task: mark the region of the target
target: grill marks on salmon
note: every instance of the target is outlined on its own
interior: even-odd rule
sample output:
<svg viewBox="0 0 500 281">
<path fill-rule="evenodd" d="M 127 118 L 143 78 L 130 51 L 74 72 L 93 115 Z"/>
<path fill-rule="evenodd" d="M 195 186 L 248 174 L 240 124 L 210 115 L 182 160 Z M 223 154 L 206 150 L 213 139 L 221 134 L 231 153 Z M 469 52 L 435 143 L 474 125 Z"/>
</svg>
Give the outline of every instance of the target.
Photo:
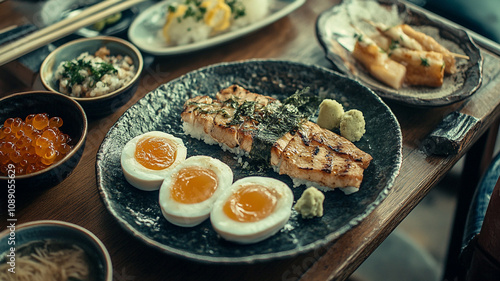
<svg viewBox="0 0 500 281">
<path fill-rule="evenodd" d="M 351 142 L 344 138 L 309 121 L 304 121 L 299 128 L 286 133 L 275 141 L 269 151 L 259 151 L 258 153 L 270 153 L 270 165 L 280 174 L 286 174 L 299 183 L 309 182 L 317 187 L 327 189 L 352 187 L 359 188 L 363 179 L 363 172 L 369 165 L 372 157 L 358 148 Z M 186 101 L 181 117 L 184 123 L 184 128 L 187 133 L 210 144 L 218 143 L 236 153 L 250 155 L 252 151 L 256 133 L 260 130 L 258 121 L 245 115 L 238 115 L 248 104 L 246 115 L 250 112 L 254 115 L 263 114 L 263 110 L 282 105 L 280 101 L 268 96 L 252 93 L 236 84 L 220 91 L 214 100 L 208 96 L 198 96 Z"/>
<path fill-rule="evenodd" d="M 243 123 L 230 124 L 233 120 L 238 109 L 245 103 L 253 106 L 253 110 L 256 114 L 271 103 L 281 103 L 274 98 L 252 93 L 238 85 L 234 85 L 218 92 L 215 100 L 207 96 L 198 96 L 186 101 L 181 117 L 184 122 L 190 124 L 193 128 L 191 135 L 195 134 L 195 137 L 202 139 L 211 144 L 215 142 L 223 144 L 229 148 L 237 148 L 242 150 L 248 154 L 251 151 L 255 132 L 258 130 L 258 121 L 248 118 L 242 118 Z M 197 133 L 203 131 L 206 135 L 202 136 Z"/>
<path fill-rule="evenodd" d="M 271 165 L 281 174 L 286 174 L 298 179 L 317 183 L 323 187 L 333 188 L 338 187 L 352 187 L 359 188 L 363 179 L 363 172 L 369 165 L 373 157 L 359 149 L 352 143 L 346 139 L 330 131 L 320 128 L 317 124 L 308 121 L 294 134 L 288 133 L 277 141 L 271 150 Z"/>
</svg>

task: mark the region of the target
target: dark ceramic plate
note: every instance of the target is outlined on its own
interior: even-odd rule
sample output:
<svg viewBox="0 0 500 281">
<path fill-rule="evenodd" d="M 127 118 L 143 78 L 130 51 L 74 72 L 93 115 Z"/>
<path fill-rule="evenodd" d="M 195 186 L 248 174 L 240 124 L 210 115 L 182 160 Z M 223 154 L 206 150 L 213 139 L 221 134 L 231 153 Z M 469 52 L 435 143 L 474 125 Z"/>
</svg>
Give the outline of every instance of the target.
<svg viewBox="0 0 500 281">
<path fill-rule="evenodd" d="M 341 4 L 334 6 L 330 9 L 323 12 L 317 19 L 316 28 L 318 40 L 324 49 L 327 57 L 334 65 L 336 69 L 350 77 L 359 81 L 372 89 L 383 98 L 414 106 L 425 107 L 448 105 L 462 100 L 472 95 L 481 84 L 482 76 L 482 57 L 478 48 L 467 33 L 463 30 L 455 28 L 441 21 L 432 19 L 412 6 L 389 0 L 345 0 Z M 383 23 L 389 26 L 404 23 L 409 24 L 415 29 L 431 36 L 452 52 L 468 56 L 469 60 L 457 58 L 457 73 L 450 75 L 446 75 L 442 86 L 438 88 L 405 86 L 398 90 L 386 86 L 369 75 L 362 66 L 355 61 L 351 54 L 356 40 L 354 36 L 357 28 L 367 34 L 374 34 L 375 30 L 366 20 Z"/>
<path fill-rule="evenodd" d="M 167 253 L 199 261 L 237 263 L 286 257 L 317 248 L 335 239 L 356 225 L 372 211 L 387 195 L 399 171 L 401 160 L 402 137 L 399 125 L 393 113 L 372 91 L 358 83 L 325 68 L 284 61 L 252 60 L 243 62 L 225 63 L 207 67 L 187 74 L 160 87 L 147 95 L 125 113 L 108 132 L 97 154 L 97 175 L 98 187 L 106 207 L 125 229 L 144 242 Z M 255 92 L 283 99 L 300 88 L 308 86 L 322 97 L 333 98 L 344 103 L 346 109 L 356 108 L 363 112 L 367 123 L 367 133 L 356 145 L 373 156 L 374 160 L 365 172 L 365 177 L 359 192 L 347 196 L 338 190 L 327 192 L 324 207 L 325 213 L 323 217 L 304 221 L 297 213 L 293 213 L 287 226 L 271 238 L 249 246 L 238 245 L 224 241 L 213 231 L 209 220 L 193 228 L 183 228 L 172 225 L 163 218 L 158 203 L 158 192 L 144 192 L 133 187 L 125 181 L 120 165 L 120 154 L 127 141 L 140 134 L 155 130 L 164 131 L 183 139 L 188 150 L 188 156 L 207 155 L 220 159 L 233 169 L 235 180 L 248 176 L 267 176 L 277 178 L 292 186 L 290 178 L 273 172 L 267 165 L 251 163 L 245 169 L 231 153 L 223 151 L 217 146 L 209 145 L 185 135 L 181 127 L 180 114 L 187 99 L 197 95 L 214 95 L 218 91 L 235 83 Z M 295 201 L 302 195 L 304 185 L 293 189 Z"/>
</svg>

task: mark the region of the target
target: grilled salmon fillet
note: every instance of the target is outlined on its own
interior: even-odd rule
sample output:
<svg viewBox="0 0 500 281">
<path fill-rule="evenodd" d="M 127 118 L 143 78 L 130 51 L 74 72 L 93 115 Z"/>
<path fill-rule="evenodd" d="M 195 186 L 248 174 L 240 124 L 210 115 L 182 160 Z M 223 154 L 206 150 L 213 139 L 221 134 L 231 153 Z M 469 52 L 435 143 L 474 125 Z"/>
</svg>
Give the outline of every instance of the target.
<svg viewBox="0 0 500 281">
<path fill-rule="evenodd" d="M 355 191 L 359 188 L 363 179 L 363 172 L 369 165 L 372 159 L 370 155 L 356 147 L 353 143 L 344 138 L 309 121 L 303 120 L 298 128 L 286 132 L 273 140 L 268 151 L 253 151 L 262 148 L 254 145 L 260 135 L 266 135 L 266 128 L 259 117 L 265 116 L 280 106 L 282 102 L 271 97 L 252 93 L 236 84 L 218 92 L 214 100 L 208 96 L 197 96 L 186 101 L 181 116 L 185 132 L 195 138 L 201 139 L 210 144 L 218 144 L 234 153 L 247 155 L 256 154 L 269 154 L 268 160 L 273 169 L 279 173 L 289 175 L 297 185 L 304 183 L 328 190 L 340 187 L 346 194 Z"/>
<path fill-rule="evenodd" d="M 180 114 L 184 124 L 189 124 L 193 129 L 190 134 L 211 144 L 216 142 L 224 145 L 228 148 L 238 148 L 249 154 L 251 150 L 253 142 L 253 136 L 257 129 L 258 123 L 255 119 L 244 118 L 237 124 L 231 124 L 236 115 L 238 109 L 242 110 L 247 104 L 252 107 L 252 111 L 258 112 L 263 108 L 271 103 L 281 104 L 279 101 L 271 97 L 256 94 L 236 85 L 230 87 L 222 90 L 216 95 L 216 99 L 214 100 L 208 96 L 197 96 L 185 102 L 183 112 Z M 205 135 L 199 135 L 202 131 Z"/>
<path fill-rule="evenodd" d="M 369 154 L 364 152 L 356 147 L 353 143 L 342 137 L 328 130 L 323 129 L 316 124 L 308 121 L 302 125 L 300 129 L 294 134 L 287 134 L 278 140 L 273 146 L 271 150 L 271 165 L 281 174 L 289 175 L 296 179 L 317 183 L 322 187 L 332 188 L 339 187 L 350 187 L 359 188 L 363 179 L 363 172 L 369 165 L 372 158 Z"/>
</svg>

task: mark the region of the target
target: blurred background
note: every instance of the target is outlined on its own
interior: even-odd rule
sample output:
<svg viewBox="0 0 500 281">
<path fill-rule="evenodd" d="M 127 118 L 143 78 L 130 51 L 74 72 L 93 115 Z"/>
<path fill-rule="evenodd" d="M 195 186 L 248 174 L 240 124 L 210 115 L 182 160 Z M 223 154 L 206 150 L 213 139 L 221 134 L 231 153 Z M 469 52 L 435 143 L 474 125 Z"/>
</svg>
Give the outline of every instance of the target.
<svg viewBox="0 0 500 281">
<path fill-rule="evenodd" d="M 409 0 L 411 3 L 415 4 L 444 17 L 492 40 L 500 43 L 500 2 L 497 0 L 477 0 L 473 1 L 467 0 Z"/>
</svg>

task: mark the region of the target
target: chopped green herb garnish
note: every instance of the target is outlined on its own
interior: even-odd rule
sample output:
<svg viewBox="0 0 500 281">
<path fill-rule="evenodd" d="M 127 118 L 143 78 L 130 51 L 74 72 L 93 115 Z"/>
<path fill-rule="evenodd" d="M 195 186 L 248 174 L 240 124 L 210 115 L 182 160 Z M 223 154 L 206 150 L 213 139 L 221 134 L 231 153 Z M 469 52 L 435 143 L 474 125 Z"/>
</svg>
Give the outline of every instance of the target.
<svg viewBox="0 0 500 281">
<path fill-rule="evenodd" d="M 363 40 L 363 35 L 361 34 L 355 33 L 354 36 L 355 40 L 356 38 L 358 42 L 362 42 Z"/>
<path fill-rule="evenodd" d="M 198 22 L 202 20 L 203 20 L 204 17 L 206 13 L 206 8 L 204 7 L 199 7 L 199 11 L 195 17 L 196 21 L 198 21 Z"/>
<path fill-rule="evenodd" d="M 90 77 L 91 79 L 89 86 L 94 87 L 97 82 L 107 73 L 116 73 L 117 71 L 111 63 L 102 62 L 97 64 L 94 68 L 91 63 L 82 59 L 76 61 L 76 63 L 72 61 L 68 61 L 63 65 L 64 71 L 62 74 L 62 78 L 69 78 L 69 84 L 72 86 L 76 84 L 80 84 L 87 78 L 85 77 Z M 88 75 L 82 75 L 86 73 Z"/>
<path fill-rule="evenodd" d="M 196 106 L 195 110 L 198 111 L 202 114 L 222 114 L 223 117 L 228 118 L 231 116 L 229 114 L 225 109 L 221 108 L 217 109 L 213 109 L 211 105 L 209 104 L 193 102 L 188 103 L 189 106 L 193 105 Z"/>
<path fill-rule="evenodd" d="M 236 0 L 226 0 L 227 5 L 229 6 L 233 15 L 234 19 L 237 19 L 246 15 L 245 7 L 240 1 Z"/>
<path fill-rule="evenodd" d="M 71 86 L 75 84 L 79 84 L 83 82 L 85 78 L 80 71 L 88 68 L 91 67 L 90 62 L 86 62 L 81 59 L 75 63 L 71 61 L 68 61 L 63 65 L 64 71 L 62 74 L 63 79 L 64 78 L 69 78 L 69 83 Z"/>
<path fill-rule="evenodd" d="M 397 40 L 392 40 L 389 46 L 389 50 L 394 50 L 400 47 L 400 42 Z"/>
<path fill-rule="evenodd" d="M 184 19 L 192 17 L 197 21 L 202 21 L 207 11 L 207 8 L 200 6 L 203 4 L 203 0 L 184 0 L 183 4 L 188 6 L 187 10 L 182 16 L 177 18 L 179 23 Z M 226 4 L 230 7 L 233 18 L 236 19 L 246 15 L 245 7 L 243 3 L 239 0 L 225 0 Z M 175 13 L 177 9 L 177 5 L 169 5 L 167 9 L 169 13 Z"/>
<path fill-rule="evenodd" d="M 425 67 L 429 67 L 430 65 L 428 59 L 426 58 L 421 57 L 421 65 Z"/>
<path fill-rule="evenodd" d="M 189 5 L 186 11 L 183 16 L 183 18 L 186 18 L 192 16 L 193 18 L 196 14 L 195 10 L 190 6 Z"/>
</svg>

